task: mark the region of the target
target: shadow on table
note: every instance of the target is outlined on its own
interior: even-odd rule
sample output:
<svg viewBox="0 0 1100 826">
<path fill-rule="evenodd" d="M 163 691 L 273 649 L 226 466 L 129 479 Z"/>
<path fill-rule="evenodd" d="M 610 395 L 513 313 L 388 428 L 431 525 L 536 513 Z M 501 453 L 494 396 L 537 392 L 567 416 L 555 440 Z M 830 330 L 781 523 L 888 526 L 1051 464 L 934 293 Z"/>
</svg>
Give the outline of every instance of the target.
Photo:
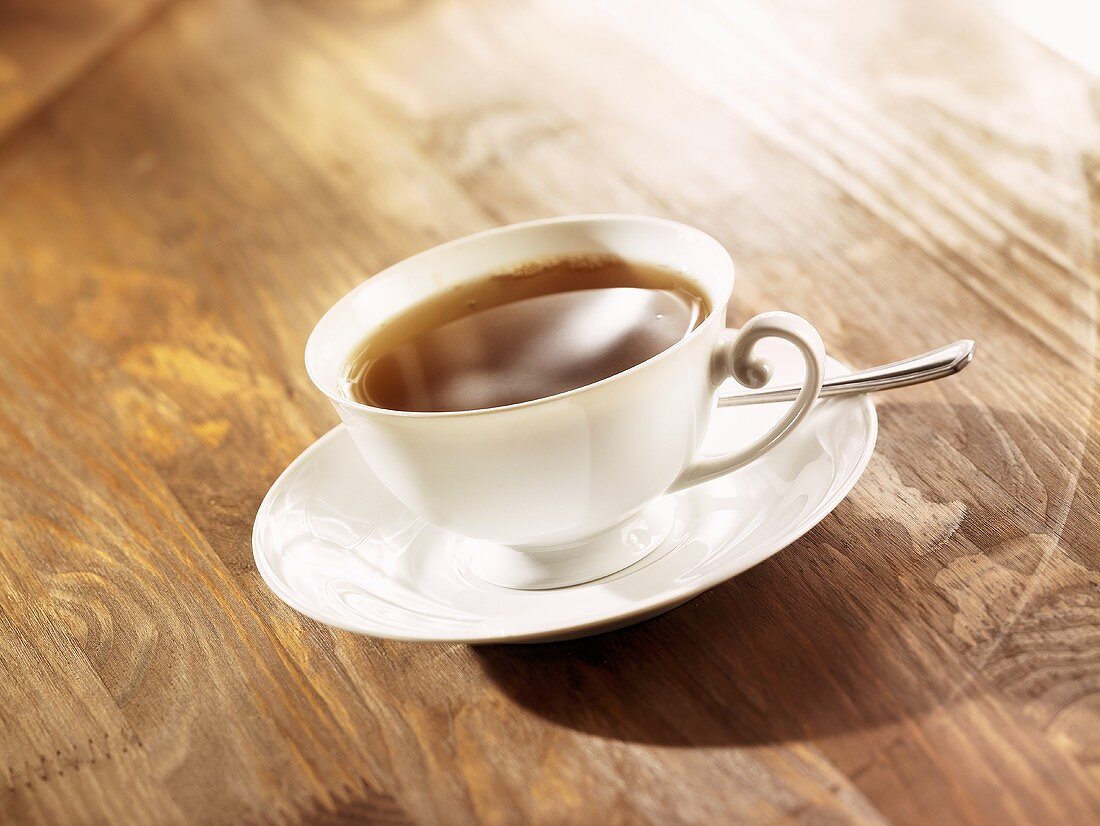
<svg viewBox="0 0 1100 826">
<path fill-rule="evenodd" d="M 1073 496 L 1072 452 L 1051 457 L 1051 445 L 1073 442 L 1049 421 L 966 405 L 880 405 L 881 426 L 892 436 L 879 442 L 877 462 L 887 462 L 891 470 L 876 475 L 874 464 L 861 486 L 877 502 L 873 514 L 846 500 L 831 516 L 783 552 L 679 608 L 641 625 L 596 637 L 552 645 L 488 646 L 472 649 L 490 679 L 522 706 L 560 725 L 614 739 L 669 745 L 753 744 L 819 738 L 918 717 L 947 700 L 964 696 L 985 645 L 975 648 L 966 628 L 995 629 L 978 637 L 995 646 L 998 617 L 985 611 L 982 599 L 959 602 L 960 593 L 941 590 L 939 577 L 958 559 L 965 566 L 975 553 L 984 554 L 989 565 L 1027 576 L 1041 561 L 1021 552 L 1019 538 L 1056 529 L 1057 510 L 1041 506 L 1046 496 Z"/>
<path fill-rule="evenodd" d="M 806 588 L 792 588 L 792 570 L 772 559 L 663 616 L 634 627 L 594 637 L 557 644 L 477 647 L 473 649 L 489 678 L 520 705 L 558 725 L 618 740 L 670 745 L 711 745 L 765 743 L 811 738 L 879 724 L 921 711 L 920 694 L 900 699 L 883 694 L 896 679 L 873 647 L 887 644 L 850 617 L 850 608 L 834 590 L 810 594 Z M 813 538 L 808 538 L 786 553 L 813 554 Z"/>
</svg>

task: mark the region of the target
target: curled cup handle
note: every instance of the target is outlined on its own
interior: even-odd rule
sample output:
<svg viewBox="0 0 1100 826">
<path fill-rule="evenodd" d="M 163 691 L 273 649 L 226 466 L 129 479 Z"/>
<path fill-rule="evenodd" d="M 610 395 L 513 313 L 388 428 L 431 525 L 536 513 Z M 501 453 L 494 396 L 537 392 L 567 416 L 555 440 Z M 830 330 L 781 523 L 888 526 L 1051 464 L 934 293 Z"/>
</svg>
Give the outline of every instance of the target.
<svg viewBox="0 0 1100 826">
<path fill-rule="evenodd" d="M 723 339 L 717 346 L 712 359 L 712 381 L 715 389 L 730 375 L 749 389 L 760 389 L 771 379 L 771 367 L 765 360 L 752 354 L 756 342 L 764 338 L 773 337 L 789 341 L 798 348 L 806 363 L 806 376 L 802 387 L 789 410 L 764 436 L 742 449 L 722 456 L 696 458 L 667 489 L 672 492 L 707 481 L 735 470 L 753 461 L 780 443 L 804 420 L 821 391 L 825 368 L 825 350 L 821 337 L 814 327 L 801 317 L 785 312 L 768 312 L 756 316 L 744 325 L 735 337 Z"/>
</svg>

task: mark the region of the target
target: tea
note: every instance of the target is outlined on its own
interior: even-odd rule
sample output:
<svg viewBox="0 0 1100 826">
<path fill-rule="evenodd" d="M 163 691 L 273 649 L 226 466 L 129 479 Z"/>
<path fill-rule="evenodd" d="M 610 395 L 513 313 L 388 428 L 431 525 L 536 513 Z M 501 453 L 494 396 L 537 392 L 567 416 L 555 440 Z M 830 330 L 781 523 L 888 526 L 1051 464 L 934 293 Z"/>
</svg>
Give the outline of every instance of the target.
<svg viewBox="0 0 1100 826">
<path fill-rule="evenodd" d="M 589 385 L 629 369 L 661 353 L 689 334 L 710 312 L 702 290 L 680 271 L 606 255 L 591 255 L 532 262 L 456 286 L 407 309 L 379 327 L 357 348 L 344 366 L 342 384 L 346 397 L 367 405 L 401 411 L 442 412 L 492 408 L 543 398 Z"/>
</svg>

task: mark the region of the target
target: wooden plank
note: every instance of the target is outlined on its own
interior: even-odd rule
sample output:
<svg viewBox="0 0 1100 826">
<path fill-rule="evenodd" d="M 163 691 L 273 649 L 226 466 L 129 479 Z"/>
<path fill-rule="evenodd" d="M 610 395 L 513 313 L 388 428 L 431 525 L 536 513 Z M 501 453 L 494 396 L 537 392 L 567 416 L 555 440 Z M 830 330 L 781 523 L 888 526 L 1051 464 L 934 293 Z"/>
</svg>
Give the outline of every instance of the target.
<svg viewBox="0 0 1100 826">
<path fill-rule="evenodd" d="M 0 136 L 12 129 L 23 120 L 47 106 L 51 100 L 80 78 L 87 70 L 134 34 L 165 5 L 166 0 L 51 0 L 45 3 L 34 0 L 10 0 L 4 4 L 0 19 Z"/>
</svg>

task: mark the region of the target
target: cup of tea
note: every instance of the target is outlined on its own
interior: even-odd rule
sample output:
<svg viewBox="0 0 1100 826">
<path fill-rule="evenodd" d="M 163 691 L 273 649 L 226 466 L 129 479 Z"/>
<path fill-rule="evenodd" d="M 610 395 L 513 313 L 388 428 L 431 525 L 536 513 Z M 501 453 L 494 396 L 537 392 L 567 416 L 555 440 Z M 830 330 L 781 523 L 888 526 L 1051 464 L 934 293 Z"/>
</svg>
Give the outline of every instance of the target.
<svg viewBox="0 0 1100 826">
<path fill-rule="evenodd" d="M 357 286 L 325 313 L 309 337 L 304 360 L 313 383 L 330 399 L 365 462 L 392 494 L 413 512 L 473 543 L 475 573 L 494 584 L 522 588 L 560 587 L 603 577 L 637 561 L 639 519 L 650 536 L 659 537 L 661 497 L 740 468 L 775 447 L 804 419 L 820 391 L 826 358 L 821 338 L 809 322 L 788 313 L 770 312 L 752 318 L 735 334 L 724 326 L 734 280 L 733 261 L 719 242 L 699 230 L 669 220 L 621 215 L 594 215 L 537 220 L 486 231 L 430 249 L 394 265 Z M 804 385 L 796 400 L 764 436 L 725 456 L 698 456 L 720 385 L 730 375 L 749 388 L 763 387 L 770 375 L 768 365 L 753 355 L 754 343 L 768 336 L 796 345 L 807 365 Z"/>
</svg>

